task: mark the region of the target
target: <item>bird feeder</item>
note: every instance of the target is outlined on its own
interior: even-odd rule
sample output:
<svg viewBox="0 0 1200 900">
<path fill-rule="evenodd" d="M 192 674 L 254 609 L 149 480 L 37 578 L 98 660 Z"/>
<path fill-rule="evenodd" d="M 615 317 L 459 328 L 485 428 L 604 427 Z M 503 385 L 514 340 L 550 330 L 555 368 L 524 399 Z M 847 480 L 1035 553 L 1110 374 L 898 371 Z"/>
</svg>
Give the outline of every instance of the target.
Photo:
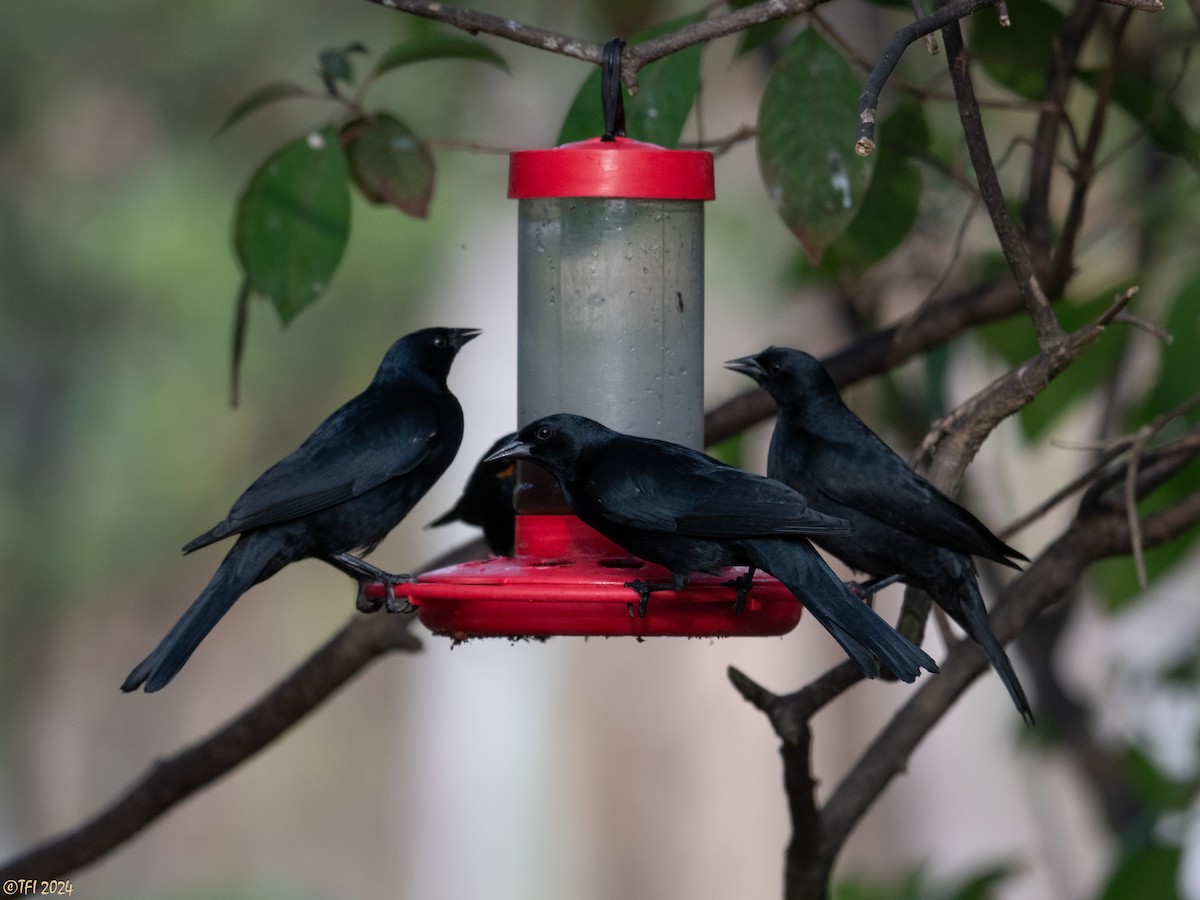
<svg viewBox="0 0 1200 900">
<path fill-rule="evenodd" d="M 518 200 L 518 425 L 558 411 L 591 417 L 618 431 L 669 440 L 698 449 L 703 446 L 703 204 L 714 197 L 713 159 L 707 151 L 666 149 L 625 137 L 620 105 L 619 42 L 609 42 L 602 79 L 606 132 L 604 136 L 549 149 L 522 150 L 511 153 L 508 196 Z M 757 576 L 742 611 L 734 613 L 735 590 L 725 584 L 745 571 L 733 568 L 718 576 L 695 575 L 685 590 L 655 592 L 644 617 L 631 613 L 637 596 L 626 581 L 670 582 L 667 570 L 634 558 L 572 515 L 552 477 L 527 460 L 519 464 L 514 505 L 517 513 L 514 557 L 466 563 L 422 574 L 418 583 L 399 586 L 430 630 L 460 638 L 480 636 L 623 635 L 735 636 L 784 634 L 797 625 L 802 607 L 788 591 L 768 576 Z"/>
</svg>

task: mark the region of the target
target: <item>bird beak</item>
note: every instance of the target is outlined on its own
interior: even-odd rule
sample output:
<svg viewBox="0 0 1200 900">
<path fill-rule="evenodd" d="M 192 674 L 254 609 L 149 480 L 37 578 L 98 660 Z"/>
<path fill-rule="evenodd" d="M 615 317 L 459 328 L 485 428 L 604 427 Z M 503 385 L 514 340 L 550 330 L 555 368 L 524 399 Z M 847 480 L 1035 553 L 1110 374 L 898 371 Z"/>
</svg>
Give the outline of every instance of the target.
<svg viewBox="0 0 1200 900">
<path fill-rule="evenodd" d="M 759 363 L 756 356 L 747 356 L 730 360 L 724 363 L 726 368 L 746 375 L 758 381 L 765 375 L 765 372 Z"/>
<path fill-rule="evenodd" d="M 456 351 L 468 342 L 482 333 L 482 329 L 466 328 L 461 328 L 452 330 L 452 342 Z"/>
<path fill-rule="evenodd" d="M 531 445 L 515 438 L 483 459 L 482 462 L 487 463 L 509 459 L 513 460 L 531 458 Z"/>
</svg>

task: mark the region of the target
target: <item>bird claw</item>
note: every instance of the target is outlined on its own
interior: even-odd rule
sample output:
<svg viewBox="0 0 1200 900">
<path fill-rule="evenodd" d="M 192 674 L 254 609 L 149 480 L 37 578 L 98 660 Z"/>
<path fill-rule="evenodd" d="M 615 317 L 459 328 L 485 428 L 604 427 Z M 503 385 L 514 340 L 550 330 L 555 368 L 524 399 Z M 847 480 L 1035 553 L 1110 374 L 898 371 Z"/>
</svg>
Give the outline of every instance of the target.
<svg viewBox="0 0 1200 900">
<path fill-rule="evenodd" d="M 898 573 L 889 576 L 873 579 L 862 582 L 845 582 L 846 586 L 854 596 L 864 601 L 869 599 L 876 593 L 886 587 L 903 579 L 903 575 Z"/>
<path fill-rule="evenodd" d="M 647 611 L 650 594 L 655 591 L 665 590 L 674 588 L 672 583 L 653 583 L 638 579 L 628 582 L 624 582 L 624 586 L 633 590 L 638 594 L 639 600 L 637 607 L 637 614 L 639 618 L 645 618 Z M 630 618 L 634 618 L 634 607 L 632 602 L 627 604 L 627 608 Z"/>
<path fill-rule="evenodd" d="M 735 588 L 735 596 L 733 610 L 735 615 L 739 614 L 746 609 L 748 595 L 752 589 L 755 567 L 750 567 L 745 573 L 733 579 L 722 582 L 722 586 Z"/>
<path fill-rule="evenodd" d="M 368 614 L 376 613 L 383 607 L 389 613 L 412 613 L 416 608 L 406 599 L 396 596 L 395 587 L 402 584 L 416 583 L 418 579 L 411 575 L 405 574 L 395 575 L 381 572 L 377 575 L 363 576 L 360 580 L 355 606 L 359 611 Z M 367 586 L 381 583 L 384 588 L 384 598 L 378 599 L 367 596 Z"/>
<path fill-rule="evenodd" d="M 406 574 L 391 576 L 385 584 L 386 590 L 384 605 L 388 614 L 409 614 L 415 611 L 416 607 L 408 599 L 397 596 L 395 589 L 396 585 L 417 583 L 419 578 Z"/>
<path fill-rule="evenodd" d="M 366 593 L 366 586 L 368 582 L 360 582 L 355 604 L 357 610 L 365 614 L 371 614 L 379 611 L 383 605 L 383 600 L 368 597 Z"/>
</svg>

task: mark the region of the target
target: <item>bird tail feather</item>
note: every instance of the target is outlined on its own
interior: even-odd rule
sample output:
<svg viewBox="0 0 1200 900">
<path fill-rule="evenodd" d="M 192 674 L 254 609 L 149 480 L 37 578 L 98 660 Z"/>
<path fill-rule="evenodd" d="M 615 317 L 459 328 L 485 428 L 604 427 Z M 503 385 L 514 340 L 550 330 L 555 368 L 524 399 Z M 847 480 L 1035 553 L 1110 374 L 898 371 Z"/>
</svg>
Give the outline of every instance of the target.
<svg viewBox="0 0 1200 900">
<path fill-rule="evenodd" d="M 992 630 L 987 612 L 972 565 L 970 570 L 960 580 L 960 589 L 957 594 L 957 609 L 946 609 L 968 635 L 980 646 L 1010 695 L 1017 709 L 1028 724 L 1032 725 L 1034 721 L 1032 710 L 1006 651 Z"/>
<path fill-rule="evenodd" d="M 145 660 L 133 669 L 121 686 L 122 691 L 129 692 L 143 686 L 146 692 L 154 692 L 165 686 L 180 670 L 201 642 L 243 593 L 260 580 L 270 560 L 279 551 L 279 538 L 269 533 L 255 532 L 241 537 L 227 555 L 203 591 Z"/>
<path fill-rule="evenodd" d="M 922 668 L 935 673 L 939 670 L 932 658 L 891 627 L 876 613 L 851 594 L 819 555 L 807 542 L 793 540 L 756 540 L 747 544 L 752 563 L 771 574 L 786 586 L 841 645 L 867 677 L 878 677 L 882 667 L 904 682 L 913 683 Z"/>
</svg>

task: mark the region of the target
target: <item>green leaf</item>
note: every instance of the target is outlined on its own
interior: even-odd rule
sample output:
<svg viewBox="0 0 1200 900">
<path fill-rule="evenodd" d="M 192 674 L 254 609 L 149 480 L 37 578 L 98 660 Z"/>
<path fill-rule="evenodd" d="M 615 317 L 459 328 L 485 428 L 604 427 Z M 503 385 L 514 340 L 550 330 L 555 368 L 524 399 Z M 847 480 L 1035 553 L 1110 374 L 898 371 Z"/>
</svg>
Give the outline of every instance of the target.
<svg viewBox="0 0 1200 900">
<path fill-rule="evenodd" d="M 340 81 L 347 84 L 353 85 L 355 81 L 350 53 L 366 53 L 366 47 L 360 43 L 356 42 L 343 48 L 332 48 L 321 51 L 319 55 L 319 68 L 318 72 L 329 93 L 336 94 L 336 82 Z"/>
<path fill-rule="evenodd" d="M 413 217 L 422 218 L 426 216 L 434 185 L 435 163 L 428 146 L 402 122 L 390 116 L 381 114 L 352 121 L 343 127 L 341 135 L 352 179 L 364 196 L 373 204 L 390 204 Z"/>
<path fill-rule="evenodd" d="M 347 167 L 335 127 L 330 126 L 294 140 L 262 163 L 239 198 L 235 223 L 234 239 L 236 254 L 253 291 L 268 296 L 284 324 L 321 295 L 340 261 L 349 236 L 350 202 Z"/>
<path fill-rule="evenodd" d="M 1155 843 L 1151 843 L 1128 851 L 1119 863 L 1104 891 L 1100 896 L 1100 900 L 1174 900 L 1179 897 L 1177 885 L 1177 875 L 1182 858 L 1181 848 Z"/>
<path fill-rule="evenodd" d="M 502 55 L 483 42 L 469 37 L 435 32 L 425 34 L 392 47 L 381 56 L 371 74 L 371 80 L 408 64 L 425 61 L 451 59 L 464 59 L 484 62 L 510 74 L 509 65 Z"/>
<path fill-rule="evenodd" d="M 829 247 L 816 271 L 821 274 L 853 285 L 871 267 L 889 255 L 908 235 L 916 219 L 923 185 L 921 170 L 891 144 L 892 136 L 906 126 L 916 134 L 924 127 L 924 117 L 919 104 L 914 103 L 915 117 L 921 125 L 913 124 L 914 109 L 902 108 L 882 123 L 879 132 L 886 144 L 881 142 L 875 169 L 859 210 L 842 235 Z"/>
<path fill-rule="evenodd" d="M 861 84 L 844 57 L 810 27 L 789 45 L 774 68 L 763 94 L 758 117 L 758 158 L 763 179 L 781 217 L 798 238 L 814 266 L 818 265 L 826 249 L 839 238 L 862 208 L 877 156 L 859 157 L 853 151 Z"/>
<path fill-rule="evenodd" d="M 700 86 L 701 45 L 695 45 L 647 65 L 638 73 L 639 89 L 636 95 L 624 97 L 626 131 L 630 138 L 672 148 L 677 145 Z M 586 79 L 572 102 L 556 142 L 562 144 L 601 136 L 604 127 L 601 100 L 601 72 L 597 66 Z M 702 12 L 684 16 L 635 35 L 630 43 L 638 43 L 702 20 Z"/>
<path fill-rule="evenodd" d="M 980 10 L 971 17 L 973 33 L 972 50 L 989 76 L 1001 85 L 1026 99 L 1039 100 L 1045 95 L 1047 73 L 1055 52 L 1054 47 L 1065 17 L 1061 13 L 1043 0 L 1023 0 L 1022 4 L 1013 6 L 1012 23 L 1008 28 L 1001 25 L 996 9 Z"/>
<path fill-rule="evenodd" d="M 216 133 L 220 134 L 249 114 L 269 104 L 286 99 L 305 97 L 311 98 L 317 95 L 297 84 L 289 82 L 275 82 L 260 87 L 236 105 L 219 126 Z"/>
<path fill-rule="evenodd" d="M 1126 72 L 1118 71 L 1114 79 L 1112 89 L 1113 102 L 1144 127 L 1154 144 L 1165 153 L 1181 157 L 1195 167 L 1200 168 L 1200 132 L 1189 123 L 1180 107 L 1161 89 Z M 1105 76 L 1105 70 L 1093 69 L 1079 72 L 1080 80 L 1097 90 Z"/>
</svg>

